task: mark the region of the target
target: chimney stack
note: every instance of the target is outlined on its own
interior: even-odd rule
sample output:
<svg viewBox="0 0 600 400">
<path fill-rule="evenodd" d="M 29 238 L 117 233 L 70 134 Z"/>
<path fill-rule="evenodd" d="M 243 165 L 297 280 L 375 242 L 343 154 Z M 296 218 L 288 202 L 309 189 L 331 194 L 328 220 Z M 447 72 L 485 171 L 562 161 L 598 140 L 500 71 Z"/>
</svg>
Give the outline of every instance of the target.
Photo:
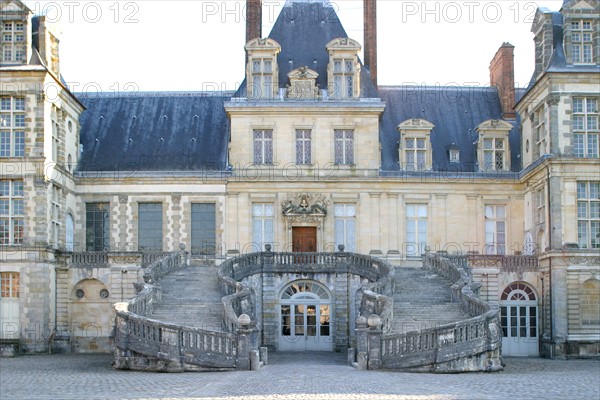
<svg viewBox="0 0 600 400">
<path fill-rule="evenodd" d="M 364 65 L 369 69 L 371 80 L 377 89 L 377 29 L 376 0 L 364 0 Z"/>
<path fill-rule="evenodd" d="M 262 0 L 247 0 L 246 5 L 246 43 L 253 39 L 262 38 Z"/>
<path fill-rule="evenodd" d="M 514 65 L 514 46 L 505 41 L 497 52 L 490 64 L 490 84 L 497 87 L 501 103 L 502 113 L 504 119 L 516 119 L 516 114 L 514 107 L 516 103 L 515 98 Z"/>
</svg>

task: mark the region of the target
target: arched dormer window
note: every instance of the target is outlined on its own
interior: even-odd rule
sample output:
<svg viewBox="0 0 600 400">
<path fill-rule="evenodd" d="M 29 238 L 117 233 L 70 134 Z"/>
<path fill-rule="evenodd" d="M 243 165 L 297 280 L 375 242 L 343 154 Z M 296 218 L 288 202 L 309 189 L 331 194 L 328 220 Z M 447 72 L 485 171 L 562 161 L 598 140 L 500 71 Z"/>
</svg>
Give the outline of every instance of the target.
<svg viewBox="0 0 600 400">
<path fill-rule="evenodd" d="M 399 154 L 400 166 L 402 170 L 411 171 L 423 171 L 432 169 L 432 148 L 430 138 L 431 131 L 435 126 L 431 123 L 422 119 L 411 119 L 405 121 L 398 125 L 397 129 L 400 134 Z"/>
<path fill-rule="evenodd" d="M 360 44 L 355 40 L 347 38 L 338 38 L 329 42 L 326 47 L 329 54 L 328 75 L 328 82 L 330 97 L 338 99 L 343 98 L 356 98 L 360 96 L 360 65 L 358 62 L 358 53 L 361 48 Z"/>
<path fill-rule="evenodd" d="M 271 39 L 261 39 L 257 38 L 248 42 L 245 47 L 248 62 L 246 70 L 247 86 L 247 92 L 248 98 L 259 99 L 270 99 L 277 96 L 279 85 L 278 79 L 279 73 L 277 61 L 277 56 L 281 50 L 281 46 L 275 41 Z"/>
<path fill-rule="evenodd" d="M 480 171 L 509 171 L 511 167 L 510 160 L 509 133 L 513 126 L 507 122 L 502 120 L 488 120 L 477 126 L 476 130 L 479 134 L 477 152 Z"/>
</svg>

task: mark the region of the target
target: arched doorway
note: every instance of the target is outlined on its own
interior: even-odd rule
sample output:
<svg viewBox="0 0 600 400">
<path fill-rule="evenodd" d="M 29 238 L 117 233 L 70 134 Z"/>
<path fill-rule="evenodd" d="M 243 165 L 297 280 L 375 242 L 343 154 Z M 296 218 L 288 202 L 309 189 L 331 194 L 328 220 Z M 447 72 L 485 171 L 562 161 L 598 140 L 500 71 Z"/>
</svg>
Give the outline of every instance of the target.
<svg viewBox="0 0 600 400">
<path fill-rule="evenodd" d="M 535 356 L 539 355 L 538 340 L 538 307 L 536 294 L 531 287 L 524 283 L 516 282 L 505 288 L 501 296 L 500 307 L 501 305 L 501 322 L 503 334 L 502 347 L 502 354 L 506 356 Z"/>
<path fill-rule="evenodd" d="M 290 283 L 283 289 L 280 295 L 280 303 L 279 350 L 284 351 L 331 351 L 333 347 L 333 332 L 331 324 L 332 306 L 332 297 L 328 289 L 320 283 L 313 281 L 303 280 Z"/>
</svg>

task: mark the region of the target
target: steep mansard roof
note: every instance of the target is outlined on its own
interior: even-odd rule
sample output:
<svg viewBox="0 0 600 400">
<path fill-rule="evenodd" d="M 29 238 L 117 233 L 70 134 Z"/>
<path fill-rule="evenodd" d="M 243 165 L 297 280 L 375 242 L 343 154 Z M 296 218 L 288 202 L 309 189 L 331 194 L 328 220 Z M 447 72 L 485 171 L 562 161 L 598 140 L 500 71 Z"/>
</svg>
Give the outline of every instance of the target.
<svg viewBox="0 0 600 400">
<path fill-rule="evenodd" d="M 299 67 L 306 66 L 318 73 L 317 83 L 321 89 L 327 89 L 327 66 L 329 62 L 329 56 L 325 45 L 337 38 L 349 38 L 333 7 L 326 1 L 296 1 L 286 2 L 268 37 L 278 42 L 281 46 L 281 51 L 278 56 L 277 60 L 279 68 L 279 88 L 285 88 L 289 83 L 288 73 Z M 361 64 L 361 98 L 378 98 L 377 92 L 369 77 L 368 70 Z M 246 97 L 246 83 L 244 80 L 236 96 Z"/>
<path fill-rule="evenodd" d="M 81 98 L 87 109 L 80 117 L 82 151 L 78 171 L 210 171 L 226 169 L 229 122 L 223 107 L 223 102 L 230 99 L 232 93 L 219 94 L 199 93 L 143 93 L 122 96 L 110 95 Z"/>
<path fill-rule="evenodd" d="M 81 115 L 81 142 L 83 149 L 79 171 L 113 171 L 117 170 L 170 171 L 223 170 L 227 168 L 227 143 L 229 135 L 229 122 L 222 104 L 233 95 L 211 95 L 204 93 L 142 93 L 129 96 L 105 96 L 82 98 L 88 110 Z M 386 102 L 387 107 L 382 118 L 380 130 L 382 171 L 399 171 L 397 125 L 408 119 L 419 118 L 432 122 L 435 126 L 431 134 L 434 169 L 471 172 L 476 171 L 476 126 L 489 119 L 501 119 L 500 100 L 495 88 L 381 87 L 377 93 L 364 67 L 361 78 L 363 97 L 380 98 Z M 280 84 L 283 88 L 288 82 L 287 72 L 304 65 L 319 72 L 318 84 L 326 89 L 328 55 L 325 44 L 336 38 L 347 36 L 334 10 L 325 2 L 292 1 L 286 4 L 269 37 L 277 41 L 283 47 L 278 59 L 280 70 Z M 519 169 L 520 140 L 517 129 L 512 129 L 510 137 L 513 170 Z M 448 148 L 453 144 L 461 149 L 461 163 L 449 165 Z M 246 88 L 244 82 L 235 96 L 242 95 Z"/>
<path fill-rule="evenodd" d="M 380 138 L 382 146 L 382 171 L 387 172 L 399 171 L 399 134 L 396 127 L 403 121 L 416 118 L 427 120 L 435 125 L 430 135 L 433 154 L 433 169 L 442 171 L 473 172 L 478 171 L 476 149 L 478 134 L 475 129 L 480 123 L 492 119 L 503 119 L 497 88 L 459 87 L 440 87 L 386 86 L 378 88 L 380 96 L 387 106 L 382 118 L 380 129 Z M 514 127 L 509 133 L 512 171 L 518 171 L 520 166 L 520 135 L 518 129 L 519 123 L 515 120 Z M 460 163 L 450 163 L 448 150 L 453 144 L 460 149 Z"/>
</svg>

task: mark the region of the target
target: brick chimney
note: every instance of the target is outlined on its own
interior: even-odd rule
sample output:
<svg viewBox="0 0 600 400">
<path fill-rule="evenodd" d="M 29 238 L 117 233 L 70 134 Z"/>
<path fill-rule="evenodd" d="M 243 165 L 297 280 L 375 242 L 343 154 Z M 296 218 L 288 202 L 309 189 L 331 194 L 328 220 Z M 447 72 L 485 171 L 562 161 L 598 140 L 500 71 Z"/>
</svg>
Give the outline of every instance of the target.
<svg viewBox="0 0 600 400">
<path fill-rule="evenodd" d="M 502 113 L 504 119 L 516 119 L 516 113 L 514 109 L 515 103 L 514 60 L 514 46 L 505 41 L 499 49 L 490 63 L 490 84 L 497 87 L 501 103 Z"/>
<path fill-rule="evenodd" d="M 376 0 L 364 0 L 364 66 L 369 69 L 371 80 L 377 89 L 377 29 Z"/>
<path fill-rule="evenodd" d="M 246 5 L 246 43 L 253 39 L 258 38 L 262 38 L 262 0 L 247 0 Z"/>
</svg>

